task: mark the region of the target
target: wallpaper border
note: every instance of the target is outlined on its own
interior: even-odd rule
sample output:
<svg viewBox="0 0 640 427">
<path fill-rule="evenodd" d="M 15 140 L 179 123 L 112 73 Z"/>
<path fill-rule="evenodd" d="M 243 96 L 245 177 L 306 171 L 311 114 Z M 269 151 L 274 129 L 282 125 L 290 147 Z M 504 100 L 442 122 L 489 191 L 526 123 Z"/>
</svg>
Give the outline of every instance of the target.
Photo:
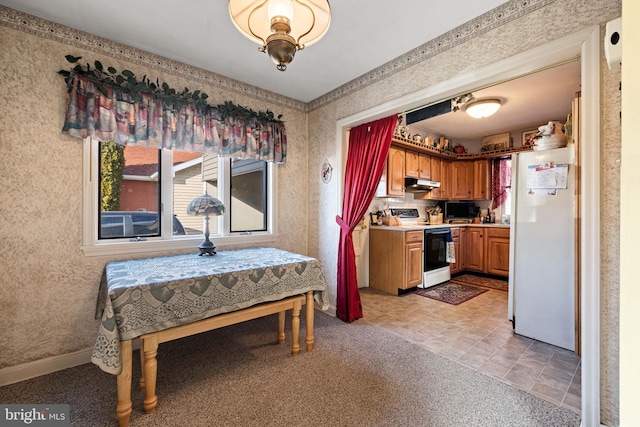
<svg viewBox="0 0 640 427">
<path fill-rule="evenodd" d="M 313 111 L 376 82 L 387 78 L 400 71 L 404 70 L 467 41 L 541 8 L 553 3 L 558 0 L 512 0 L 487 12 L 460 26 L 429 41 L 341 86 L 309 102 L 308 110 Z"/>
<path fill-rule="evenodd" d="M 15 10 L 4 6 L 0 6 L 0 25 L 109 56 L 156 70 L 213 86 L 218 88 L 265 101 L 280 106 L 303 112 L 313 111 L 428 59 L 480 35 L 488 32 L 506 23 L 553 3 L 558 0 L 511 0 L 476 18 L 415 48 L 400 56 L 307 103 L 253 86 L 227 77 L 154 54 Z"/>
<path fill-rule="evenodd" d="M 31 15 L 0 5 L 0 25 L 87 50 L 150 68 L 154 70 L 210 85 L 225 90 L 269 102 L 278 106 L 290 108 L 297 111 L 307 112 L 307 103 L 275 93 L 196 67 L 119 43 L 114 41 Z"/>
</svg>

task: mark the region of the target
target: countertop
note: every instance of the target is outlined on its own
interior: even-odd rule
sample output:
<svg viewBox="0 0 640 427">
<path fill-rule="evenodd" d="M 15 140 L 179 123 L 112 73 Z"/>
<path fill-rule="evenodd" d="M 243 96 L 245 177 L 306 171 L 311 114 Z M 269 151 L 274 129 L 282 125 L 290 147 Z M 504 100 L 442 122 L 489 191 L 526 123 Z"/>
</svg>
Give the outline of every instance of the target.
<svg viewBox="0 0 640 427">
<path fill-rule="evenodd" d="M 495 223 L 467 224 L 445 224 L 423 225 L 419 225 L 415 224 L 411 225 L 391 226 L 383 225 L 370 225 L 371 229 L 376 229 L 392 231 L 418 231 L 427 229 L 444 228 L 467 227 L 495 228 L 509 228 L 510 224 Z"/>
</svg>

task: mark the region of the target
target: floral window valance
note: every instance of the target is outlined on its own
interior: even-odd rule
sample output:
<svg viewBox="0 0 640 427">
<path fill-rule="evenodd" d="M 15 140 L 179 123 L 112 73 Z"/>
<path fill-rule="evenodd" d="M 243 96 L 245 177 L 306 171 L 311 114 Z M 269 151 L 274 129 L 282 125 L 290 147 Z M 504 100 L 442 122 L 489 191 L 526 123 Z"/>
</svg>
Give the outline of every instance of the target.
<svg viewBox="0 0 640 427">
<path fill-rule="evenodd" d="M 111 79 L 106 72 L 90 70 L 78 65 L 72 72 L 59 72 L 66 76 L 68 94 L 67 99 L 68 105 L 62 132 L 81 139 L 89 137 L 102 141 L 113 141 L 125 145 L 146 146 L 244 159 L 249 158 L 280 163 L 285 163 L 287 146 L 285 125 L 281 120 L 271 119 L 272 113 L 256 113 L 243 107 L 236 106 L 229 102 L 215 107 L 202 102 L 207 96 L 198 92 L 194 94 L 178 94 L 164 84 L 161 89 L 144 78 L 142 82 L 137 82 L 131 72 L 123 73 L 127 78 L 111 73 Z M 127 79 L 136 83 L 137 87 L 150 88 L 149 91 L 134 90 L 126 86 Z M 120 83 L 124 85 L 105 83 L 105 80 Z M 99 74 L 104 77 L 100 80 L 95 77 Z M 167 93 L 174 96 L 162 96 Z"/>
</svg>

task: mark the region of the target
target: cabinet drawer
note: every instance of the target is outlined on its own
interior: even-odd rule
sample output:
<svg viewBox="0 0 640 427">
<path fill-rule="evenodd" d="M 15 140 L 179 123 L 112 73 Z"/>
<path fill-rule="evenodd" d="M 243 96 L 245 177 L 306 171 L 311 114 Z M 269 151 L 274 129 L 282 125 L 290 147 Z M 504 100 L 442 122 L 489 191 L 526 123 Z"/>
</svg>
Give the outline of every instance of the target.
<svg viewBox="0 0 640 427">
<path fill-rule="evenodd" d="M 458 228 L 450 228 L 451 232 L 452 238 L 455 237 L 459 237 L 460 233 L 460 229 Z"/>
<path fill-rule="evenodd" d="M 509 238 L 510 236 L 510 229 L 508 228 L 488 228 L 488 236 L 491 237 L 498 237 Z"/>
<path fill-rule="evenodd" d="M 421 231 L 410 231 L 405 233 L 406 234 L 405 238 L 405 242 L 408 243 L 418 242 L 422 242 L 423 232 Z"/>
</svg>

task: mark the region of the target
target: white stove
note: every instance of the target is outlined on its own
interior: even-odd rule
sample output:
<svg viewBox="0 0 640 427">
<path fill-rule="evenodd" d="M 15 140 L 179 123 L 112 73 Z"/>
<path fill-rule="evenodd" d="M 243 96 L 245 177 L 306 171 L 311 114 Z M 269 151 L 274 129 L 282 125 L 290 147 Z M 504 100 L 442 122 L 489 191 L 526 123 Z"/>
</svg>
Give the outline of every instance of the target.
<svg viewBox="0 0 640 427">
<path fill-rule="evenodd" d="M 425 228 L 423 237 L 422 260 L 423 282 L 416 287 L 421 288 L 427 288 L 450 280 L 450 268 L 447 260 L 447 243 L 451 241 L 451 232 L 449 227 L 438 227 L 436 228 Z M 414 208 L 391 208 L 391 215 L 398 218 L 403 225 L 428 225 L 424 218 L 420 218 L 418 209 Z"/>
<path fill-rule="evenodd" d="M 424 217 L 420 217 L 418 208 L 390 208 L 391 215 L 399 219 L 402 225 L 428 225 Z"/>
</svg>

